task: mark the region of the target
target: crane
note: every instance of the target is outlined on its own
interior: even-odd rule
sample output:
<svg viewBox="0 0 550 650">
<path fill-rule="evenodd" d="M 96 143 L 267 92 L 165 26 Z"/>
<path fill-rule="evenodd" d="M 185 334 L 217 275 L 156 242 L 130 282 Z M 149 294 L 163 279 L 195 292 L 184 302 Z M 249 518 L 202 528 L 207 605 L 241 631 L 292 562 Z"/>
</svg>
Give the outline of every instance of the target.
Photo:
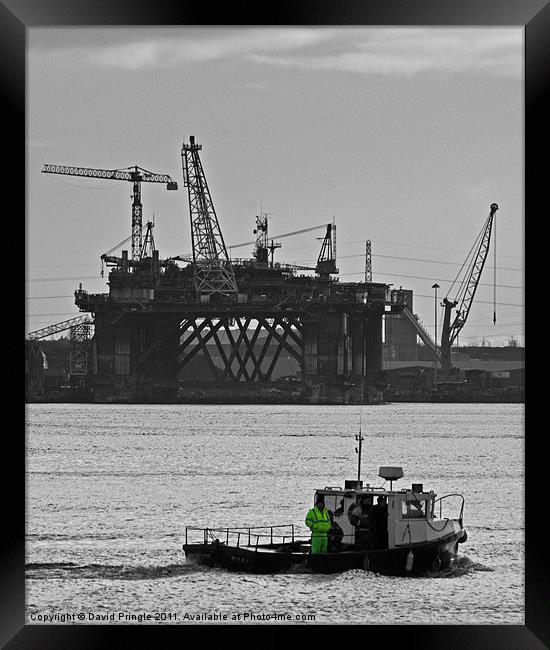
<svg viewBox="0 0 550 650">
<path fill-rule="evenodd" d="M 336 275 L 339 271 L 336 267 L 336 227 L 335 223 L 329 223 L 327 226 L 326 234 L 322 242 L 320 253 L 319 253 L 315 270 L 322 279 L 329 279 L 331 273 Z"/>
<path fill-rule="evenodd" d="M 286 233 L 273 237 L 274 238 L 268 237 L 272 243 L 274 239 L 279 239 L 309 232 L 323 228 L 327 228 L 332 225 L 324 223 L 316 226 L 310 227 L 296 231 Z M 192 263 L 192 252 L 187 253 L 169 258 L 169 259 Z M 249 241 L 237 244 L 231 244 L 226 247 L 231 251 L 236 248 L 257 244 L 257 239 L 253 241 Z M 271 252 L 271 245 L 267 245 Z M 278 248 L 278 246 L 274 244 L 273 248 Z"/>
<path fill-rule="evenodd" d="M 449 300 L 447 296 L 443 300 L 444 313 L 441 340 L 441 370 L 449 370 L 451 366 L 451 347 L 467 320 L 489 249 L 492 228 L 495 214 L 499 206 L 494 202 L 490 207 L 490 213 L 483 227 L 458 274 L 466 265 L 466 273 L 454 300 Z M 451 310 L 459 305 L 454 319 L 451 324 Z M 493 315 L 493 323 L 496 323 L 496 299 Z"/>
<path fill-rule="evenodd" d="M 122 258 L 111 254 L 119 249 L 132 239 L 132 234 L 130 236 L 101 255 L 101 270 L 100 275 L 104 278 L 104 263 L 108 266 L 120 266 L 122 263 Z M 145 237 L 142 236 L 142 244 L 139 259 L 142 260 L 147 257 L 152 257 L 153 252 L 155 249 L 154 239 L 152 230 L 154 226 L 154 222 L 148 221 L 146 225 Z"/>
<path fill-rule="evenodd" d="M 89 324 L 93 324 L 93 322 L 88 315 L 82 315 L 41 329 L 30 332 L 27 336 L 27 340 L 38 340 L 53 335 L 71 328 L 78 325 Z"/>
<path fill-rule="evenodd" d="M 141 191 L 141 182 L 149 182 L 166 183 L 167 190 L 177 190 L 179 185 L 167 174 L 157 174 L 136 166 L 123 169 L 108 170 L 93 168 L 49 164 L 45 164 L 41 173 L 46 173 L 114 180 L 125 180 L 133 183 L 132 206 L 132 236 L 132 260 L 140 260 L 142 253 L 142 214 Z"/>
</svg>

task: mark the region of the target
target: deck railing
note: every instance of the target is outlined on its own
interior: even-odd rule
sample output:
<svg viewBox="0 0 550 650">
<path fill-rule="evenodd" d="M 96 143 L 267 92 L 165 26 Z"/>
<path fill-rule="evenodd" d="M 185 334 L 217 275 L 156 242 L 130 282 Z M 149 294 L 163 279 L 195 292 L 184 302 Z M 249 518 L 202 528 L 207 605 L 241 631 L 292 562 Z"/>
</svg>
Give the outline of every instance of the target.
<svg viewBox="0 0 550 650">
<path fill-rule="evenodd" d="M 200 527 L 186 526 L 185 531 L 185 544 L 197 543 L 200 538 L 200 543 L 207 544 L 218 541 L 227 545 L 257 549 L 262 548 L 272 548 L 292 544 L 310 544 L 311 534 L 307 532 L 305 536 L 296 534 L 296 526 L 292 524 L 246 527 Z M 355 533 L 342 535 L 341 543 L 348 544 L 355 544 Z"/>
<path fill-rule="evenodd" d="M 185 528 L 185 543 L 188 544 L 191 537 L 196 539 L 197 535 L 194 533 L 201 533 L 202 539 L 202 543 L 206 544 L 216 540 L 225 542 L 228 546 L 230 542 L 238 547 L 243 546 L 258 548 L 258 546 L 266 545 L 270 547 L 309 540 L 296 537 L 294 524 L 282 524 L 284 525 L 241 527 L 210 527 L 206 528 L 189 526 Z"/>
</svg>

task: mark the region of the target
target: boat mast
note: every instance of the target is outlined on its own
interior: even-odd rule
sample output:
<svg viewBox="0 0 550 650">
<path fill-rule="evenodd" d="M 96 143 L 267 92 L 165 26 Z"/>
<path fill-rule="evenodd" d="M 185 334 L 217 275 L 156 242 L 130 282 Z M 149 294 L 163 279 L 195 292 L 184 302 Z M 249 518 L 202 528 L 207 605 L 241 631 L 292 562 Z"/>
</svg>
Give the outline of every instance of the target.
<svg viewBox="0 0 550 650">
<path fill-rule="evenodd" d="M 360 412 L 359 433 L 354 437 L 358 442 L 358 447 L 355 448 L 355 450 L 358 455 L 358 462 L 357 483 L 358 488 L 360 484 L 361 467 L 362 449 L 362 443 L 363 439 L 362 432 L 362 421 L 363 399 L 363 379 L 361 385 L 361 405 Z"/>
<path fill-rule="evenodd" d="M 363 438 L 361 434 L 361 430 L 360 430 L 358 435 L 355 436 L 355 438 L 358 442 L 359 443 L 358 448 L 355 449 L 356 453 L 358 453 L 358 469 L 357 478 L 358 486 L 360 482 L 361 468 L 361 464 L 362 444 Z"/>
</svg>

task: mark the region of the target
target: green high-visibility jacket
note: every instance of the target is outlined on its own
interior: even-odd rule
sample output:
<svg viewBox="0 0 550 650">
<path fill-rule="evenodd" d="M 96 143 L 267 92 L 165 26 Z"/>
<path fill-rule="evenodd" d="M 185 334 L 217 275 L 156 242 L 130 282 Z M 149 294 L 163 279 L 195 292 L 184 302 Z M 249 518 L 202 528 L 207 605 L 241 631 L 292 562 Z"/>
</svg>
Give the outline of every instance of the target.
<svg viewBox="0 0 550 650">
<path fill-rule="evenodd" d="M 328 508 L 325 507 L 321 510 L 316 506 L 309 510 L 306 517 L 305 522 L 308 527 L 316 535 L 322 535 L 327 534 L 331 527 L 331 521 Z"/>
</svg>

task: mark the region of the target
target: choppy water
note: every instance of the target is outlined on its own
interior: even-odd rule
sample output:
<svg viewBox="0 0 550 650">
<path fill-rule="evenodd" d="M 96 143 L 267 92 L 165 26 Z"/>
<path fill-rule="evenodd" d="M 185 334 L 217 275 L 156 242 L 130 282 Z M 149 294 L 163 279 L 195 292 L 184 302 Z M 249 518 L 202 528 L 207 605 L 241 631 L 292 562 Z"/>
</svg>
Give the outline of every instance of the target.
<svg viewBox="0 0 550 650">
<path fill-rule="evenodd" d="M 466 499 L 465 523 L 469 536 L 453 569 L 423 578 L 391 578 L 357 570 L 329 576 L 299 573 L 258 576 L 187 565 L 181 549 L 185 525 L 248 526 L 294 522 L 305 535 L 303 521 L 315 489 L 356 477 L 355 435 L 358 430 L 360 406 L 296 406 L 122 405 L 34 404 L 27 407 L 26 623 L 170 623 L 211 622 L 209 616 L 229 622 L 280 622 L 285 614 L 295 620 L 320 623 L 440 624 L 524 624 L 524 406 L 520 404 L 393 404 L 363 407 L 363 480 L 379 486 L 378 466 L 402 465 L 406 474 L 395 487 L 419 483 L 440 495 L 460 491 Z"/>
</svg>

